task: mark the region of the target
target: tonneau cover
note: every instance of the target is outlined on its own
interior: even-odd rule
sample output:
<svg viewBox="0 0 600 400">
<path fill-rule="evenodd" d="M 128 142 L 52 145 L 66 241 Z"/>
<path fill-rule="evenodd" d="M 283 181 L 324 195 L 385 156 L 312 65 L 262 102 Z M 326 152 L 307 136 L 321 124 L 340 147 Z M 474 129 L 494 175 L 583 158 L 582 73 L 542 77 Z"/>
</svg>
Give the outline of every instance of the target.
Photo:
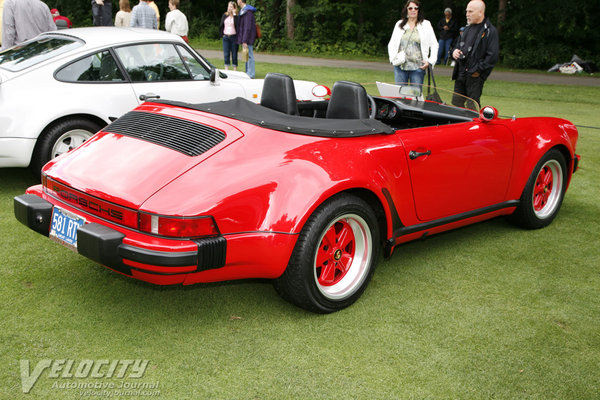
<svg viewBox="0 0 600 400">
<path fill-rule="evenodd" d="M 336 119 L 316 118 L 300 116 L 294 116 L 279 112 L 252 102 L 243 98 L 239 97 L 231 100 L 210 103 L 192 104 L 182 102 L 163 100 L 157 100 L 153 102 L 202 111 L 227 117 L 270 129 L 298 134 L 327 137 L 355 137 L 376 134 L 391 134 L 395 131 L 389 126 L 380 121 L 373 119 Z"/>
</svg>

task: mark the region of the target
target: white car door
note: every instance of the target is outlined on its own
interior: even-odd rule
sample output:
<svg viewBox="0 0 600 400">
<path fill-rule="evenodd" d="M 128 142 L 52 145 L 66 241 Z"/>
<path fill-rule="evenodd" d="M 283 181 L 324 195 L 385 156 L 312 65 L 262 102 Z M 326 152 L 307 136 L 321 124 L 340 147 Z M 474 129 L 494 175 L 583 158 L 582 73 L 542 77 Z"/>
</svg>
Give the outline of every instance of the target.
<svg viewBox="0 0 600 400">
<path fill-rule="evenodd" d="M 247 97 L 244 88 L 239 84 L 222 80 L 216 85 L 210 83 L 210 71 L 193 57 L 185 47 L 169 43 L 149 43 L 117 47 L 115 51 L 131 80 L 133 89 L 139 102 L 155 99 L 172 100 L 193 103 L 208 102 L 231 99 L 239 96 Z"/>
</svg>

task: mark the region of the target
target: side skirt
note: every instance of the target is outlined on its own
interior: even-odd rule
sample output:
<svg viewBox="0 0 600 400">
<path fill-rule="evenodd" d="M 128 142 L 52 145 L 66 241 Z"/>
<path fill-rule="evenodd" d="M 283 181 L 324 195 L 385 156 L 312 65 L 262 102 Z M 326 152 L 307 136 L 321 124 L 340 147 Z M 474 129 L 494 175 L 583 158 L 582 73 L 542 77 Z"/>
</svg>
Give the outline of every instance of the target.
<svg viewBox="0 0 600 400">
<path fill-rule="evenodd" d="M 389 257 L 393 251 L 393 248 L 401 238 L 405 236 L 422 232 L 421 237 L 426 237 L 430 230 L 470 219 L 475 218 L 502 210 L 516 207 L 520 204 L 520 200 L 511 200 L 486 207 L 427 222 L 409 226 L 398 225 L 394 224 L 393 237 L 386 242 L 385 249 L 385 256 Z M 392 213 L 397 215 L 397 211 L 394 204 L 388 199 L 389 205 L 393 211 Z M 441 232 L 440 229 L 433 233 Z M 453 229 L 451 227 L 447 229 Z"/>
</svg>

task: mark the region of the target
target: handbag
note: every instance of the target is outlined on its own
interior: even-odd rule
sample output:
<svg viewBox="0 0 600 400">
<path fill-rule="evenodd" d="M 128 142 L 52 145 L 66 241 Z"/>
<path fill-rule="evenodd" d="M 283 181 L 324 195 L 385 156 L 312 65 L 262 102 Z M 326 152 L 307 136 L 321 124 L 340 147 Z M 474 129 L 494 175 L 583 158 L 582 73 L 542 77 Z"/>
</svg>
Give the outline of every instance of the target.
<svg viewBox="0 0 600 400">
<path fill-rule="evenodd" d="M 426 100 L 438 103 L 443 104 L 443 102 L 437 90 L 437 87 L 433 73 L 433 69 L 431 65 L 429 65 L 427 70 L 428 74 L 428 83 Z M 430 93 L 431 89 L 430 82 L 431 84 L 431 80 L 433 80 L 433 93 Z"/>
<path fill-rule="evenodd" d="M 257 23 L 255 24 L 256 30 L 256 38 L 260 39 L 261 37 L 262 39 L 262 32 L 259 24 Z"/>
<path fill-rule="evenodd" d="M 406 61 L 406 54 L 404 50 L 401 50 L 402 43 L 400 37 L 400 41 L 397 54 L 394 57 L 391 62 L 395 66 L 399 66 L 405 63 Z M 414 32 L 414 30 L 413 30 L 410 35 L 408 39 L 410 41 Z"/>
<path fill-rule="evenodd" d="M 395 66 L 399 66 L 405 63 L 406 59 L 406 54 L 404 50 L 400 50 L 394 57 L 392 60 L 392 64 Z"/>
</svg>

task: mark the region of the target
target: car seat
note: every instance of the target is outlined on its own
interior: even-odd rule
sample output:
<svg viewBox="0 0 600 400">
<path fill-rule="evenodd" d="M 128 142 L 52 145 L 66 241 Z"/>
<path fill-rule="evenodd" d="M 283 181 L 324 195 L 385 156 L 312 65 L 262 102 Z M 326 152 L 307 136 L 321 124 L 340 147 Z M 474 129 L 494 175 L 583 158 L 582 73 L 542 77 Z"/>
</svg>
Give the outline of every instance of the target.
<svg viewBox="0 0 600 400">
<path fill-rule="evenodd" d="M 262 106 L 284 113 L 291 115 L 299 115 L 295 90 L 293 80 L 290 76 L 279 73 L 268 73 L 264 80 L 260 103 Z"/>
<path fill-rule="evenodd" d="M 365 88 L 361 85 L 357 83 L 348 81 L 336 81 L 333 87 L 326 114 L 326 118 L 335 119 L 369 119 L 369 102 Z"/>
</svg>

